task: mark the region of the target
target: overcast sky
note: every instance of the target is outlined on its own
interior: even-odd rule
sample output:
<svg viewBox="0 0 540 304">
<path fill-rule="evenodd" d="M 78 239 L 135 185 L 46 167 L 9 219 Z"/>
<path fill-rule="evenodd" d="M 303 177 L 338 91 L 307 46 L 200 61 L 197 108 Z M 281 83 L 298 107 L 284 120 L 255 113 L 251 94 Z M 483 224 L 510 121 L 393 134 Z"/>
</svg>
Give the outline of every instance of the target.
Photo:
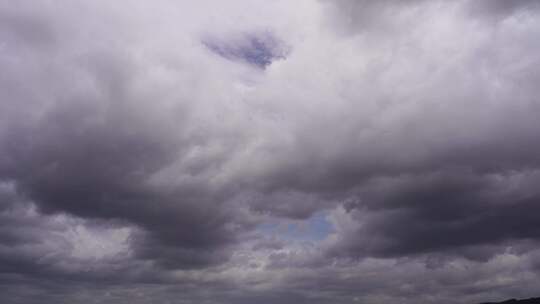
<svg viewBox="0 0 540 304">
<path fill-rule="evenodd" d="M 92 303 L 131 304 L 353 304 L 474 303 L 540 295 L 540 1 L 534 0 L 132 0 L 0 0 L 0 303 L 5 304 L 88 304 Z"/>
</svg>

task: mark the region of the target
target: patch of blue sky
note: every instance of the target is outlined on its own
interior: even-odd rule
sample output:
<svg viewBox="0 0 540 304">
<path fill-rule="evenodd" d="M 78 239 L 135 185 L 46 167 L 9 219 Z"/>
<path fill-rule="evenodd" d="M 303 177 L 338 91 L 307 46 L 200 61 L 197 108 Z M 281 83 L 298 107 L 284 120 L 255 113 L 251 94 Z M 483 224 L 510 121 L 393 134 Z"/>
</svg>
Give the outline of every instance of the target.
<svg viewBox="0 0 540 304">
<path fill-rule="evenodd" d="M 283 44 L 275 36 L 269 32 L 263 32 L 261 33 L 248 33 L 231 37 L 206 37 L 202 42 L 210 51 L 228 60 L 243 62 L 257 67 L 263 69 L 269 65 L 275 60 L 280 59 L 284 59 L 286 55 L 286 51 Z"/>
<path fill-rule="evenodd" d="M 287 241 L 298 241 L 317 242 L 324 239 L 334 231 L 333 225 L 327 220 L 328 212 L 318 212 L 308 219 L 304 220 L 294 220 L 274 219 L 260 225 L 256 230 L 261 234 L 266 236 L 275 237 Z"/>
</svg>

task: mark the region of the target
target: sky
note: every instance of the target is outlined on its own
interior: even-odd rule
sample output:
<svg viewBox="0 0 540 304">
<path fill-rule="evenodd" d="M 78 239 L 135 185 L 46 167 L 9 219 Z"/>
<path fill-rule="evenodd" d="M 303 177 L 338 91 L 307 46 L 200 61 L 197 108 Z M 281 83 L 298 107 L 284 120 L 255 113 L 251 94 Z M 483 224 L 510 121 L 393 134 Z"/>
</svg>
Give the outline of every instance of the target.
<svg viewBox="0 0 540 304">
<path fill-rule="evenodd" d="M 130 304 L 300 304 L 473 303 L 540 296 L 540 257 L 540 0 L 197 0 L 90 0 L 0 0 L 0 302 L 4 304 L 89 304 L 93 303 Z"/>
</svg>

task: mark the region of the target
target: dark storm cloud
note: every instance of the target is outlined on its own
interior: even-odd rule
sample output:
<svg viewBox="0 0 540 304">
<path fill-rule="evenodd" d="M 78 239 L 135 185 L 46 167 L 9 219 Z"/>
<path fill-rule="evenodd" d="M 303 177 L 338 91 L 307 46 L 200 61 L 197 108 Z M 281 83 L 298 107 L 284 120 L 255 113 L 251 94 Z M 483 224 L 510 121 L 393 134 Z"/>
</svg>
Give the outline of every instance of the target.
<svg viewBox="0 0 540 304">
<path fill-rule="evenodd" d="M 65 235 L 69 233 L 70 225 L 65 218 L 41 216 L 35 212 L 35 207 L 22 197 L 18 196 L 12 184 L 2 184 L 1 194 L 2 200 L 0 204 L 2 208 L 0 214 L 0 262 L 0 282 L 16 284 L 30 278 L 35 280 L 46 279 L 51 282 L 66 280 L 71 281 L 113 281 L 120 278 L 129 279 L 125 271 L 116 272 L 121 269 L 127 270 L 128 261 L 112 260 L 103 264 L 99 264 L 94 261 L 93 265 L 89 265 L 69 253 L 74 249 Z M 75 221 L 76 225 L 82 221 Z"/>
<path fill-rule="evenodd" d="M 41 211 L 46 213 L 65 212 L 81 217 L 120 220 L 126 220 L 151 231 L 150 235 L 156 238 L 151 245 L 140 244 L 143 248 L 149 246 L 153 249 L 144 249 L 144 256 L 152 258 L 151 252 L 166 259 L 177 257 L 178 262 L 174 266 L 191 265 L 192 260 L 204 265 L 205 254 L 189 253 L 193 248 L 201 250 L 212 249 L 233 241 L 235 236 L 225 226 L 235 216 L 223 210 L 214 200 L 221 201 L 225 197 L 215 196 L 195 187 L 170 192 L 148 184 L 147 179 L 158 170 L 171 163 L 176 153 L 180 153 L 180 148 L 163 140 L 154 134 L 141 130 L 137 123 L 129 118 L 108 113 L 103 117 L 93 105 L 83 105 L 79 107 L 61 106 L 54 110 L 33 127 L 13 128 L 4 139 L 6 161 L 2 167 L 4 178 L 16 180 L 18 191 L 37 203 Z M 184 250 L 189 254 L 164 254 L 168 250 L 174 250 L 178 253 Z M 161 243 L 166 244 L 163 248 L 158 247 Z"/>
<path fill-rule="evenodd" d="M 414 97 L 419 104 L 410 107 L 393 127 L 357 123 L 351 122 L 358 117 L 343 115 L 339 121 L 341 125 L 354 126 L 344 139 L 335 136 L 336 129 L 316 129 L 329 122 L 324 120 L 313 123 L 313 129 L 301 135 L 298 158 L 288 160 L 290 165 L 277 173 L 284 185 L 310 192 L 345 200 L 348 191 L 360 214 L 356 219 L 358 226 L 347 232 L 335 251 L 338 255 L 348 251 L 354 256 L 401 256 L 433 252 L 455 254 L 459 249 L 468 248 L 458 253 L 473 258 L 486 259 L 505 250 L 505 246 L 486 252 L 485 244 L 508 244 L 507 240 L 538 240 L 536 209 L 539 198 L 534 189 L 538 181 L 536 172 L 539 167 L 538 124 L 537 88 L 530 82 L 538 78 L 537 67 L 540 62 L 534 54 L 538 46 L 522 40 L 522 56 L 528 63 L 508 73 L 500 66 L 486 63 L 505 61 L 504 42 L 492 40 L 471 53 L 471 57 L 463 60 L 469 63 L 466 77 L 456 65 L 446 75 L 439 74 Z M 402 6 L 416 7 L 421 2 L 397 3 L 390 1 L 382 3 L 340 2 L 331 3 L 343 10 L 342 21 L 350 14 L 365 22 L 363 15 L 373 6 L 381 5 L 386 10 L 404 13 Z M 495 15 L 502 9 L 509 15 L 528 8 L 530 3 L 521 2 L 507 7 L 496 3 L 489 4 Z M 410 70 L 408 82 L 429 58 L 434 48 L 430 46 L 419 61 L 409 57 L 416 70 Z M 363 31 L 365 36 L 378 42 L 378 29 L 349 24 L 351 28 Z M 400 65 L 400 51 L 394 51 L 388 65 Z M 418 6 L 418 15 L 434 9 Z M 341 149 L 330 149 L 330 155 L 325 148 L 336 144 Z M 482 254 L 473 254 L 476 244 Z M 351 7 L 359 5 L 358 14 Z M 507 88 L 499 91 L 497 83 Z M 439 61 L 438 66 L 444 66 L 447 62 Z M 374 20 L 376 25 L 385 20 Z M 381 182 L 370 182 L 380 177 Z"/>
<path fill-rule="evenodd" d="M 540 162 L 538 89 L 540 58 L 538 12 L 535 1 L 256 1 L 232 0 L 225 7 L 212 1 L 190 2 L 161 0 L 151 4 L 139 0 L 120 4 L 103 1 L 36 5 L 23 1 L 14 6 L 0 2 L 0 173 L 0 283 L 2 303 L 31 303 L 31 297 L 62 303 L 143 303 L 151 301 L 194 303 L 394 303 L 459 303 L 510 296 L 532 296 L 539 273 L 538 242 Z"/>
<path fill-rule="evenodd" d="M 64 32 L 65 37 L 48 50 L 54 53 L 54 57 L 41 59 L 29 75 L 16 73 L 2 79 L 2 86 L 9 88 L 2 97 L 5 110 L 1 115 L 3 123 L 1 141 L 0 179 L 13 182 L 19 195 L 36 204 L 39 213 L 50 214 L 66 213 L 80 218 L 125 221 L 147 231 L 138 235 L 135 243 L 135 256 L 172 267 L 199 267 L 224 261 L 228 254 L 219 250 L 236 241 L 236 233 L 242 231 L 249 219 L 235 220 L 236 214 L 224 208 L 223 203 L 228 197 L 222 191 L 212 192 L 205 183 L 204 178 L 173 189 L 159 181 L 151 180 L 163 169 L 168 167 L 201 142 L 200 135 L 186 133 L 187 110 L 181 104 L 164 116 L 152 110 L 147 111 L 138 105 L 152 101 L 143 99 L 144 92 L 135 93 L 137 77 L 141 77 L 134 61 L 121 47 L 80 54 L 76 49 L 72 57 L 66 53 L 72 51 L 68 34 Z M 50 40 L 48 28 L 36 26 L 38 18 L 28 17 L 32 22 L 13 18 L 5 20 L 13 28 L 6 53 L 31 62 L 42 54 L 19 52 L 29 38 Z M 181 173 L 194 178 L 205 171 L 215 160 L 208 159 L 203 165 L 192 166 Z M 4 56 L 6 70 L 21 70 L 28 67 L 22 62 L 10 61 Z M 71 69 L 73 75 L 68 75 L 65 69 Z M 39 43 L 35 49 L 46 47 Z"/>
<path fill-rule="evenodd" d="M 346 233 L 341 245 L 335 252 L 345 253 L 351 251 L 360 256 L 406 256 L 414 254 L 435 253 L 461 254 L 474 259 L 488 259 L 506 249 L 510 241 L 536 240 L 540 238 L 538 226 L 538 202 L 540 198 L 535 186 L 538 182 L 538 172 L 518 174 L 517 176 L 507 175 L 482 176 L 467 172 L 439 173 L 415 176 L 404 176 L 377 181 L 358 197 L 365 202 L 359 202 L 349 207 L 353 217 L 358 218 L 359 226 Z M 489 249 L 486 253 L 484 245 L 499 244 L 507 246 Z"/>
<path fill-rule="evenodd" d="M 452 50 L 459 52 L 471 50 L 461 63 L 452 63 L 447 70 L 443 67 L 449 62 L 439 59 L 435 64 L 446 72 L 433 74 L 431 79 L 419 78 L 419 82 L 430 82 L 419 91 L 412 90 L 399 101 L 393 96 L 371 96 L 369 87 L 358 98 L 365 101 L 375 97 L 387 103 L 413 101 L 403 112 L 387 113 L 397 120 L 384 125 L 374 122 L 366 114 L 365 123 L 355 121 L 364 113 L 328 118 L 331 113 L 312 123 L 312 128 L 298 136 L 298 154 L 293 153 L 287 161 L 288 166 L 275 168 L 272 187 L 290 187 L 335 200 L 353 201 L 359 211 L 353 218 L 357 225 L 346 231 L 332 252 L 337 255 L 397 257 L 430 253 L 467 256 L 468 258 L 485 260 L 508 249 L 514 241 L 538 240 L 536 208 L 540 199 L 534 185 L 538 183 L 537 171 L 540 164 L 538 139 L 538 91 L 533 82 L 538 79 L 537 68 L 540 62 L 534 52 L 540 47 L 516 33 L 504 38 L 520 43 L 520 56 L 506 57 L 504 49 L 509 46 L 502 40 L 491 40 L 477 46 L 473 33 L 462 36 L 465 42 L 470 38 L 473 43 Z M 403 82 L 414 83 L 414 79 L 438 49 L 430 44 L 419 50 L 418 57 L 408 57 L 406 47 L 394 49 L 384 68 L 411 67 Z M 364 21 L 363 14 L 372 6 L 382 5 L 385 9 L 404 14 L 407 4 L 390 2 L 360 5 L 358 14 L 344 2 L 331 3 L 343 10 L 343 21 L 349 13 Z M 357 25 L 347 25 L 364 33 L 364 39 L 377 44 L 388 37 L 408 43 L 417 38 L 398 28 L 391 29 L 401 34 L 379 37 L 379 30 Z M 418 7 L 414 14 L 435 13 L 440 7 L 423 6 L 416 1 L 407 8 Z M 526 2 L 504 12 L 510 16 L 529 7 Z M 521 59 L 527 61 L 510 71 L 505 69 Z M 384 87 L 378 80 L 378 74 L 374 74 L 372 82 Z M 536 22 L 531 19 L 516 19 L 518 23 Z M 371 63 L 375 72 L 387 73 L 376 69 L 377 63 Z M 403 22 L 418 22 L 405 16 Z M 401 56 L 407 57 L 408 62 L 402 65 Z M 336 127 L 327 128 L 332 122 L 340 124 Z M 342 138 L 335 135 L 350 131 Z M 373 20 L 376 26 L 385 20 Z M 373 115 L 387 116 L 383 111 Z M 440 31 L 447 28 L 443 22 Z M 480 24 L 489 28 L 493 24 Z M 442 40 L 455 38 L 442 36 Z M 465 2 L 467 10 L 471 3 Z M 505 30 L 505 25 L 496 25 Z M 439 41 L 436 37 L 431 43 Z"/>
</svg>

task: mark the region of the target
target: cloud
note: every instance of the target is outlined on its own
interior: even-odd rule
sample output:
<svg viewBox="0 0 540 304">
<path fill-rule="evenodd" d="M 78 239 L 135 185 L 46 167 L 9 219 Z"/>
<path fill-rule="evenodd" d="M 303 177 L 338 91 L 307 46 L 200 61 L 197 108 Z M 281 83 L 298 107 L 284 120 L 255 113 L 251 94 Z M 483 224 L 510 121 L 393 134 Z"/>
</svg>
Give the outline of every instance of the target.
<svg viewBox="0 0 540 304">
<path fill-rule="evenodd" d="M 143 303 L 150 301 L 193 303 L 342 303 L 437 302 L 450 303 L 533 296 L 538 275 L 538 184 L 540 164 L 538 88 L 538 11 L 533 1 L 270 1 L 197 2 L 160 0 L 150 3 L 132 0 L 123 3 L 66 1 L 36 4 L 24 0 L 15 5 L 0 2 L 0 191 L 0 285 L 13 287 L 0 298 L 7 303 L 29 303 L 32 296 L 49 302 L 86 303 L 91 301 Z"/>
<path fill-rule="evenodd" d="M 489 15 L 496 17 L 504 17 L 518 13 L 518 14 L 528 10 L 534 10 L 539 9 L 538 2 L 529 0 L 507 1 L 498 0 L 492 1 L 487 1 L 483 0 L 481 1 L 471 1 L 471 5 L 472 11 L 480 14 Z"/>
<path fill-rule="evenodd" d="M 342 253 L 352 250 L 354 255 L 381 256 L 405 256 L 426 253 L 459 254 L 472 259 L 486 260 L 510 248 L 513 241 L 538 240 L 537 219 L 534 210 L 538 196 L 533 186 L 537 181 L 537 171 L 504 176 L 500 175 L 476 176 L 469 172 L 449 173 L 439 173 L 417 176 L 401 176 L 397 178 L 384 178 L 373 182 L 359 195 L 366 203 L 358 203 L 349 207 L 350 211 L 342 216 L 352 216 L 353 225 L 343 227 L 344 238 L 336 251 Z M 486 250 L 485 246 L 494 244 L 507 245 Z"/>
</svg>

